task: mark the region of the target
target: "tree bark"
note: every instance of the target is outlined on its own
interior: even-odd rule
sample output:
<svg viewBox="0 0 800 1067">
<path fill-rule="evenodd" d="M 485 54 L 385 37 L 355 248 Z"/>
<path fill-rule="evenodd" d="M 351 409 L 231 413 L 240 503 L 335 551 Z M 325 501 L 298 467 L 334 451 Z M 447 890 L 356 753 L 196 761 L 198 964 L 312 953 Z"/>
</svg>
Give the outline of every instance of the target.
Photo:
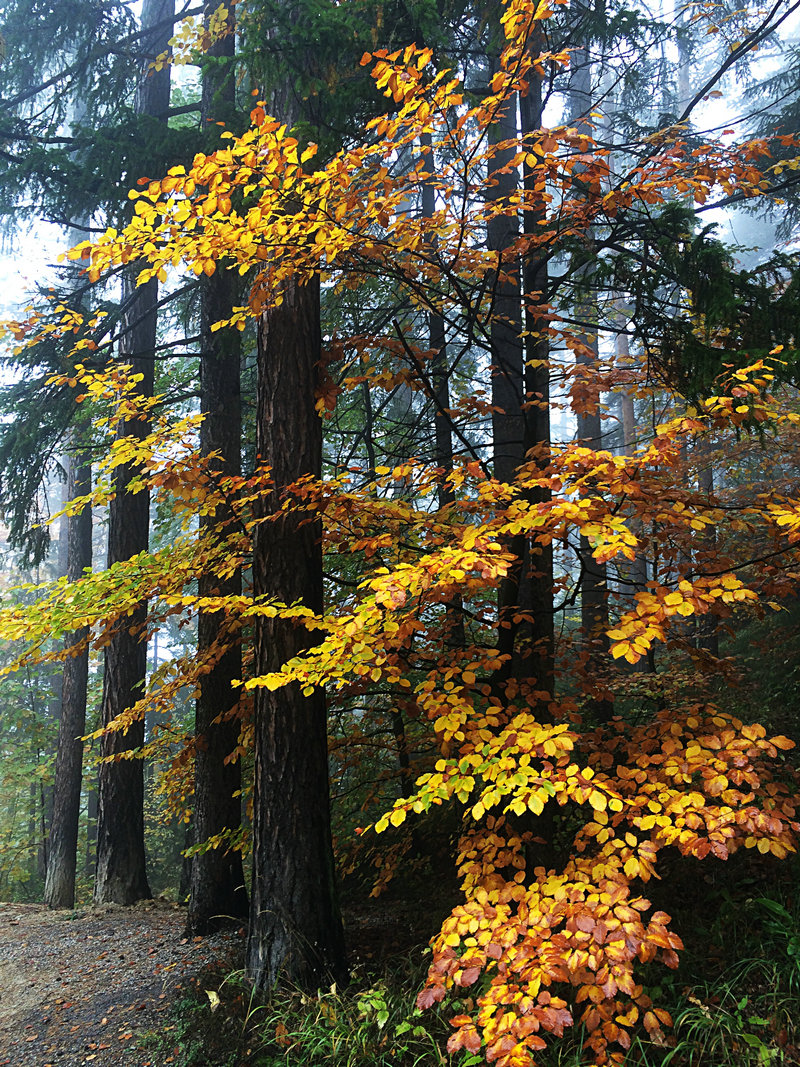
<svg viewBox="0 0 800 1067">
<path fill-rule="evenodd" d="M 94 898 L 97 903 L 129 904 L 151 895 L 146 873 L 143 808 L 144 792 L 144 764 L 133 754 L 143 746 L 145 725 L 143 717 L 134 722 L 126 732 L 108 732 L 101 738 L 101 756 L 114 762 L 100 762 L 98 788 L 97 857 Z M 143 696 L 147 670 L 146 603 L 141 603 L 128 615 L 118 621 L 105 654 L 101 723 L 106 727 Z M 138 470 L 127 463 L 115 473 L 115 495 L 109 509 L 108 566 L 129 559 L 149 547 L 149 491 L 143 490 L 133 495 L 126 488 Z M 122 360 L 131 364 L 135 373 L 144 375 L 138 390 L 144 397 L 153 395 L 157 284 L 153 281 L 133 291 L 130 275 L 125 276 L 122 299 L 129 305 Z M 120 435 L 145 436 L 150 428 L 150 420 L 127 420 L 120 428 Z"/>
<path fill-rule="evenodd" d="M 229 758 L 239 744 L 240 719 L 231 713 L 238 703 L 238 691 L 232 684 L 243 676 L 240 632 L 221 632 L 219 613 L 200 612 L 198 623 L 198 658 L 212 657 L 213 668 L 201 677 L 196 709 L 195 802 L 193 817 L 193 845 L 223 835 L 222 844 L 192 856 L 187 934 L 202 934 L 228 920 L 246 919 L 248 906 L 241 855 L 223 837 L 238 829 L 241 822 L 241 764 Z M 238 296 L 237 273 L 219 268 L 201 284 L 201 355 L 200 378 L 202 422 L 200 432 L 201 453 L 206 457 L 217 454 L 210 471 L 222 478 L 241 474 L 240 332 L 233 328 L 212 332 L 211 325 L 229 316 Z M 210 66 L 203 73 L 202 119 L 205 123 L 232 112 L 235 104 L 235 84 L 231 67 Z M 243 590 L 240 567 L 228 576 L 202 575 L 198 583 L 199 596 L 239 596 Z M 223 540 L 237 522 L 234 510 L 227 504 L 200 518 L 200 533 Z M 215 44 L 208 54 L 211 59 L 233 58 L 235 41 L 233 33 Z"/>
<path fill-rule="evenodd" d="M 551 440 L 550 398 L 550 347 L 547 312 L 549 296 L 549 280 L 547 260 L 533 248 L 523 259 L 523 278 L 526 335 L 524 382 L 525 394 L 524 423 L 524 453 L 543 471 L 549 467 Z M 554 613 L 553 603 L 554 575 L 552 544 L 529 544 L 525 577 L 527 585 L 524 600 L 530 613 L 528 673 L 536 678 L 539 692 L 553 697 L 555 688 Z M 542 78 L 532 71 L 527 94 L 519 99 L 522 137 L 530 136 L 543 126 Z M 545 208 L 536 191 L 538 178 L 533 168 L 526 162 L 522 170 L 526 200 L 523 222 L 524 233 L 533 236 L 539 231 Z M 546 506 L 552 497 L 549 489 L 536 487 L 528 492 L 527 499 L 531 504 Z M 546 43 L 537 35 L 532 39 L 531 48 L 544 48 Z M 544 715 L 544 698 L 539 697 L 539 705 Z"/>
<path fill-rule="evenodd" d="M 325 693 L 319 688 L 307 697 L 294 685 L 272 692 L 262 687 L 255 690 L 255 768 L 251 923 L 246 962 L 247 973 L 258 988 L 270 988 L 279 978 L 311 990 L 346 975 L 343 934 L 336 893 L 330 820 Z M 319 475 L 321 467 L 321 422 L 313 404 L 320 354 L 319 281 L 315 278 L 302 285 L 294 279 L 284 284 L 282 305 L 265 311 L 259 324 L 257 448 L 261 461 L 272 468 L 273 487 L 262 499 L 254 546 L 254 594 L 257 599 L 275 597 L 288 604 L 298 601 L 319 614 L 323 599 L 320 523 L 312 514 L 295 509 L 280 511 L 286 489 L 304 475 Z M 255 674 L 274 671 L 316 640 L 301 620 L 258 618 L 255 635 Z"/>
<path fill-rule="evenodd" d="M 101 755 L 117 759 L 100 764 L 98 794 L 97 859 L 94 901 L 128 904 L 151 895 L 146 873 L 143 809 L 144 789 L 142 760 L 131 756 L 144 742 L 144 720 L 138 720 L 126 733 L 108 732 L 102 738 Z M 147 604 L 143 603 L 117 624 L 106 652 L 101 719 L 105 727 L 142 697 L 146 679 L 147 640 L 146 635 Z M 134 373 L 143 375 L 138 390 L 145 398 L 153 396 L 158 287 L 155 279 L 136 289 L 132 271 L 123 275 L 123 304 L 125 311 L 119 361 L 130 364 Z M 137 113 L 165 119 L 169 106 L 170 83 L 169 66 L 158 72 L 149 71 L 151 58 L 169 49 L 175 0 L 145 0 L 142 9 L 144 67 L 136 101 Z M 138 470 L 127 464 L 116 471 L 114 497 L 109 508 L 108 565 L 124 561 L 149 548 L 149 491 L 131 494 L 126 489 Z M 125 420 L 119 434 L 145 437 L 151 428 L 147 419 Z M 151 33 L 146 32 L 153 25 L 162 27 Z"/>
<path fill-rule="evenodd" d="M 648 567 L 647 560 L 640 545 L 636 552 L 635 559 L 629 564 L 618 564 L 618 572 L 623 582 L 621 591 L 626 601 L 626 608 L 633 604 L 636 593 L 645 590 L 648 577 Z M 634 398 L 630 391 L 623 389 L 620 398 L 623 437 L 622 454 L 626 456 L 634 456 L 638 442 Z M 615 337 L 615 348 L 617 358 L 625 363 L 629 362 L 630 357 L 628 336 L 622 327 Z M 648 657 L 643 657 L 634 664 L 628 664 L 627 669 L 634 673 L 646 672 L 649 668 Z M 638 537 L 642 532 L 642 524 L 638 522 L 631 528 Z"/>
<path fill-rule="evenodd" d="M 434 403 L 435 457 L 436 466 L 443 471 L 438 488 L 438 502 L 441 509 L 452 506 L 455 502 L 455 495 L 452 483 L 446 480 L 446 476 L 452 473 L 454 456 L 452 440 L 450 406 L 450 369 L 448 365 L 447 334 L 444 316 L 433 306 L 428 312 L 428 344 L 431 351 L 431 380 Z M 453 648 L 463 648 L 466 642 L 462 599 L 460 595 L 454 595 L 445 606 L 444 634 L 446 643 Z M 423 180 L 421 192 L 421 209 L 423 217 L 432 219 L 436 208 L 434 184 L 429 180 Z M 423 138 L 422 145 L 428 149 L 428 167 L 432 172 L 436 164 L 431 145 L 431 138 L 429 134 Z M 437 242 L 435 232 L 429 240 L 432 253 L 436 252 Z"/>
<path fill-rule="evenodd" d="M 525 457 L 525 420 L 523 412 L 524 371 L 523 320 L 519 259 L 509 251 L 519 236 L 519 218 L 507 211 L 488 221 L 487 228 L 487 248 L 496 253 L 497 267 L 491 279 L 490 364 L 493 463 L 494 475 L 499 481 L 512 484 Z M 506 658 L 497 678 L 500 682 L 520 673 L 519 656 L 521 597 L 527 552 L 527 538 L 521 534 L 511 539 L 508 546 L 515 559 L 507 576 L 501 580 L 498 591 L 498 649 Z M 506 165 L 514 150 L 497 150 L 490 163 L 491 175 L 488 196 L 493 201 L 505 203 L 518 191 L 517 171 Z M 516 140 L 518 136 L 516 100 L 512 98 L 490 132 L 493 144 Z"/>
<path fill-rule="evenodd" d="M 533 250 L 522 258 L 509 259 L 507 251 L 520 234 L 520 219 L 516 213 L 507 213 L 488 223 L 488 247 L 498 252 L 498 274 L 494 280 L 492 318 L 490 327 L 493 453 L 495 477 L 512 483 L 526 461 L 533 461 L 543 470 L 549 463 L 550 432 L 549 387 L 549 346 L 546 315 L 548 279 L 546 263 Z M 554 685 L 553 646 L 553 573 L 552 548 L 519 535 L 509 541 L 514 561 L 507 577 L 501 581 L 498 597 L 498 648 L 507 658 L 498 680 L 514 677 L 536 685 L 539 706 L 543 710 Z M 516 101 L 509 104 L 491 134 L 495 143 L 531 134 L 542 126 L 541 81 L 533 74 L 527 94 L 519 98 L 519 125 Z M 495 173 L 491 196 L 506 200 L 518 191 L 519 179 L 514 169 L 505 166 L 512 150 L 496 154 L 491 165 Z M 526 167 L 523 174 L 526 198 L 521 231 L 534 237 L 538 232 L 542 204 L 535 194 L 533 173 Z M 548 501 L 549 492 L 536 488 L 525 491 L 525 500 L 533 506 Z"/>
<path fill-rule="evenodd" d="M 97 775 L 94 774 L 87 791 L 87 832 L 84 874 L 88 877 L 95 871 L 96 861 L 97 817 L 98 802 Z"/>
<path fill-rule="evenodd" d="M 607 564 L 595 560 L 590 539 L 581 534 L 579 543 L 581 610 L 581 620 L 587 672 L 586 682 L 594 712 L 602 720 L 610 719 L 613 709 L 607 686 L 597 685 L 598 676 L 606 666 L 609 644 L 606 632 L 609 627 Z M 577 358 L 577 372 L 590 384 L 598 369 L 599 359 L 597 299 L 593 289 L 591 264 L 577 265 L 573 273 L 577 292 L 574 303 L 574 312 L 578 325 L 576 339 L 581 343 Z M 571 52 L 571 61 L 574 65 L 570 86 L 570 100 L 573 122 L 579 131 L 591 136 L 590 115 L 592 104 L 591 60 L 587 46 L 582 43 Z M 577 436 L 580 443 L 595 451 L 601 449 L 603 432 L 598 395 L 595 399 L 592 392 L 588 405 L 577 410 Z M 593 229 L 587 228 L 587 241 L 593 241 Z M 582 35 L 579 14 L 578 35 Z"/>
<path fill-rule="evenodd" d="M 72 908 L 74 904 L 78 833 L 81 796 L 83 747 L 85 728 L 89 657 L 87 641 L 89 629 L 83 628 L 65 638 L 66 658 L 63 669 L 60 700 L 61 710 L 55 771 L 54 796 L 44 901 L 50 908 Z M 66 532 L 67 550 L 66 557 L 67 577 L 70 582 L 76 582 L 92 562 L 92 508 L 86 505 L 81 512 L 69 517 Z M 69 457 L 67 500 L 88 494 L 91 488 L 91 464 L 85 454 L 74 454 Z"/>
</svg>

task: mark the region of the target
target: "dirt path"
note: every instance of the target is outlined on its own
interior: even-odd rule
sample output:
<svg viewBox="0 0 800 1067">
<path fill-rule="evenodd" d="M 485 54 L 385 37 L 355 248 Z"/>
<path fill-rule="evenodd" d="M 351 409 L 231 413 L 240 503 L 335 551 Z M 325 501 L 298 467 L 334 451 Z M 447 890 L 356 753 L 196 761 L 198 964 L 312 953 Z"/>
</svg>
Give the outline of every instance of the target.
<svg viewBox="0 0 800 1067">
<path fill-rule="evenodd" d="M 134 1047 L 138 1037 L 149 1032 L 165 1030 L 170 1025 L 169 1008 L 183 996 L 202 969 L 219 963 L 226 971 L 239 968 L 243 944 L 242 933 L 229 933 L 188 941 L 182 939 L 184 911 L 167 903 L 151 902 L 131 908 L 108 906 L 55 913 L 37 905 L 0 904 L 0 1067 L 124 1067 L 165 1067 Z"/>
</svg>

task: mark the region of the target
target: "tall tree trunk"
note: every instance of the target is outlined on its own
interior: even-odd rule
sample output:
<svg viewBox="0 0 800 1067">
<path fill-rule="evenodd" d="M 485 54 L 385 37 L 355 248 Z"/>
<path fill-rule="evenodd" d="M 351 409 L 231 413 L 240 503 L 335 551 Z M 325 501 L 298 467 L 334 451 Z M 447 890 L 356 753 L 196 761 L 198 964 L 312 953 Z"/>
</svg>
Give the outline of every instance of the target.
<svg viewBox="0 0 800 1067">
<path fill-rule="evenodd" d="M 438 490 L 438 501 L 440 509 L 454 505 L 455 495 L 452 483 L 447 481 L 445 477 L 453 471 L 453 449 L 451 427 L 449 378 L 446 327 L 444 317 L 440 312 L 432 308 L 428 313 L 428 346 L 432 353 L 431 362 L 432 389 L 434 402 L 435 456 L 436 465 L 443 473 Z M 446 642 L 453 648 L 463 647 L 466 641 L 465 634 L 462 597 L 455 595 L 446 604 L 444 625 Z M 429 180 L 422 180 L 421 205 L 423 218 L 432 218 L 436 209 L 434 184 Z M 429 134 L 424 137 L 422 144 L 428 149 L 428 168 L 433 172 L 436 164 L 431 147 L 431 138 Z M 437 244 L 435 233 L 430 240 L 431 251 L 435 253 Z"/>
<path fill-rule="evenodd" d="M 85 729 L 89 657 L 87 641 L 89 629 L 83 628 L 65 638 L 65 648 L 68 654 L 63 667 L 61 694 L 61 713 L 55 771 L 54 797 L 44 901 L 51 908 L 73 908 L 77 859 L 77 846 L 82 783 L 83 737 Z M 70 582 L 76 582 L 92 562 L 92 510 L 86 505 L 81 512 L 69 517 L 66 531 L 67 551 L 66 555 L 67 577 Z M 91 464 L 85 453 L 73 453 L 69 458 L 67 493 L 68 500 L 88 494 L 91 488 Z"/>
<path fill-rule="evenodd" d="M 50 847 L 51 831 L 54 815 L 58 749 L 58 739 L 52 755 L 55 757 L 54 780 L 46 782 L 43 787 L 43 807 L 42 818 L 47 830 L 42 837 L 39 850 L 39 872 L 46 886 L 50 861 Z M 62 710 L 63 669 L 59 669 L 59 664 L 53 664 L 50 668 L 50 699 L 48 703 L 48 717 L 60 726 Z M 59 530 L 56 557 L 56 578 L 66 578 L 68 571 L 68 539 L 69 517 L 62 513 L 59 519 Z M 62 489 L 61 508 L 65 508 L 69 500 L 69 469 L 72 458 L 67 454 L 62 457 L 62 464 L 67 475 Z"/>
<path fill-rule="evenodd" d="M 211 672 L 202 675 L 196 705 L 195 800 L 193 819 L 194 845 L 223 834 L 222 844 L 192 856 L 187 934 L 203 933 L 229 918 L 239 920 L 247 917 L 247 901 L 241 853 L 224 840 L 225 834 L 238 830 L 241 820 L 241 764 L 229 758 L 238 745 L 240 725 L 238 717 L 228 717 L 239 701 L 233 683 L 242 678 L 242 654 L 240 633 L 222 633 L 218 613 L 200 612 L 198 627 L 198 658 L 214 656 Z M 200 433 L 201 452 L 205 457 L 216 454 L 212 470 L 222 478 L 241 474 L 240 332 L 235 329 L 212 331 L 211 325 L 229 316 L 238 296 L 237 273 L 220 268 L 201 284 L 201 356 L 200 377 L 202 422 Z M 202 120 L 208 122 L 234 109 L 235 85 L 232 68 L 214 65 L 203 71 Z M 197 584 L 199 596 L 239 596 L 243 590 L 240 567 L 228 576 L 203 575 Z M 223 539 L 232 531 L 237 516 L 227 504 L 200 519 L 200 533 Z M 209 57 L 216 59 L 234 57 L 233 32 L 214 46 Z"/>
<path fill-rule="evenodd" d="M 648 577 L 648 564 L 641 548 L 636 551 L 635 559 L 628 566 L 620 567 L 620 575 L 623 580 L 622 593 L 630 606 L 636 593 L 645 590 Z M 623 388 L 620 397 L 620 402 L 622 421 L 622 455 L 634 456 L 638 440 L 634 399 L 631 392 Z M 615 347 L 617 359 L 627 364 L 630 357 L 628 335 L 621 329 L 615 334 Z M 634 671 L 639 672 L 647 669 L 647 662 L 644 657 L 629 667 Z M 636 535 L 642 534 L 641 525 L 639 522 L 633 530 Z"/>
<path fill-rule="evenodd" d="M 547 314 L 549 293 L 547 260 L 534 249 L 523 260 L 526 341 L 524 383 L 526 404 L 524 409 L 525 455 L 535 461 L 540 470 L 546 470 L 550 462 L 551 429 L 550 418 L 550 349 Z M 531 618 L 529 637 L 531 651 L 528 670 L 536 679 L 539 692 L 553 696 L 555 688 L 553 591 L 554 587 L 553 544 L 529 544 L 525 580 L 527 584 L 525 599 Z M 527 94 L 520 98 L 521 133 L 525 138 L 541 129 L 543 122 L 542 79 L 532 70 Z M 526 200 L 523 222 L 524 233 L 534 236 L 541 228 L 538 224 L 543 216 L 544 207 L 536 190 L 538 177 L 527 162 L 522 170 Z M 549 488 L 535 487 L 527 493 L 527 500 L 534 505 L 547 506 L 551 496 Z M 531 48 L 538 49 L 546 46 L 538 33 L 531 41 Z M 538 701 L 542 709 L 544 697 Z"/>
<path fill-rule="evenodd" d="M 606 664 L 609 645 L 606 633 L 609 627 L 607 564 L 596 561 L 590 539 L 581 534 L 579 550 L 580 566 L 581 620 L 587 672 L 586 685 L 592 696 L 591 705 L 601 719 L 608 719 L 613 710 L 607 687 L 595 685 Z M 577 265 L 573 273 L 577 290 L 574 311 L 578 326 L 576 339 L 580 344 L 577 359 L 577 372 L 590 385 L 599 365 L 598 314 L 590 264 Z M 592 69 L 588 46 L 582 44 L 571 51 L 571 62 L 574 66 L 570 84 L 570 103 L 573 123 L 580 132 L 591 135 L 590 116 L 592 105 Z M 594 450 L 601 449 L 603 433 L 599 393 L 595 398 L 591 389 L 589 403 L 577 411 L 577 436 L 580 443 Z M 592 241 L 592 233 L 589 229 L 587 240 Z"/>
<path fill-rule="evenodd" d="M 253 873 L 246 971 L 257 988 L 269 988 L 280 978 L 310 990 L 346 976 L 344 938 L 336 890 L 330 816 L 326 700 L 321 688 L 305 697 L 297 684 L 273 692 L 257 687 L 254 704 L 254 762 Z M 304 476 L 321 475 L 322 427 L 315 405 L 321 350 L 319 277 L 300 283 L 294 278 L 282 283 L 280 306 L 267 308 L 258 323 L 257 456 L 271 468 L 272 489 L 260 499 L 253 551 L 253 582 L 255 599 L 274 597 L 288 604 L 299 600 L 316 613 L 323 610 L 321 528 L 318 519 L 296 510 L 280 511 L 287 488 Z M 274 671 L 317 639 L 301 621 L 260 617 L 255 626 L 254 672 L 258 675 Z M 286 78 L 270 87 L 271 110 L 292 128 L 303 116 L 295 79 Z M 285 19 L 298 20 L 302 6 L 293 2 L 285 4 Z"/>
<path fill-rule="evenodd" d="M 246 962 L 247 972 L 258 988 L 269 988 L 280 978 L 309 989 L 345 976 L 344 940 L 336 893 L 330 822 L 326 704 L 321 688 L 305 697 L 297 684 L 273 692 L 261 687 L 255 690 L 255 772 L 251 922 Z M 265 311 L 259 323 L 257 447 L 260 460 L 272 468 L 273 488 L 263 499 L 254 542 L 254 594 L 257 600 L 274 596 L 287 603 L 300 601 L 317 613 L 323 606 L 322 563 L 319 521 L 307 513 L 279 510 L 287 488 L 304 475 L 319 475 L 321 467 L 321 424 L 314 402 L 320 352 L 319 283 L 317 278 L 302 285 L 293 280 L 284 283 L 282 305 Z M 258 676 L 275 670 L 316 640 L 301 620 L 258 618 L 255 636 L 255 672 Z"/>
<path fill-rule="evenodd" d="M 509 251 L 519 235 L 519 217 L 507 210 L 487 222 L 487 247 L 496 254 L 497 267 L 491 279 L 490 364 L 493 462 L 494 476 L 505 484 L 513 482 L 525 456 L 525 421 L 523 411 L 524 369 L 524 349 L 522 337 L 522 310 L 519 259 Z M 501 580 L 498 592 L 498 649 L 506 658 L 498 678 L 499 682 L 519 673 L 519 614 L 524 609 L 520 597 L 527 554 L 525 535 L 517 535 L 507 546 L 513 554 L 514 562 L 507 576 Z M 497 150 L 490 163 L 491 179 L 488 196 L 493 201 L 506 205 L 518 190 L 517 170 L 507 166 L 514 149 Z M 506 105 L 491 131 L 492 142 L 496 144 L 516 140 L 518 133 L 515 97 Z"/>
<path fill-rule="evenodd" d="M 125 733 L 113 732 L 103 735 L 101 750 L 103 757 L 123 757 L 100 765 L 98 804 L 97 861 L 94 896 L 96 901 L 128 904 L 151 895 L 146 874 L 143 809 L 144 789 L 142 760 L 125 756 L 141 748 L 144 740 L 144 721 L 139 719 Z M 146 629 L 147 607 L 145 602 L 118 623 L 106 652 L 101 721 L 105 727 L 143 696 L 146 677 Z M 145 398 L 153 395 L 158 286 L 155 279 L 136 289 L 132 272 L 123 276 L 123 304 L 125 311 L 119 360 L 131 365 L 134 373 L 142 375 L 138 390 Z M 128 493 L 127 487 L 138 471 L 129 464 L 117 469 L 114 496 L 109 509 L 108 566 L 147 550 L 149 543 L 149 492 Z M 158 72 L 149 71 L 150 58 L 169 49 L 175 0 L 145 0 L 142 10 L 143 49 L 147 57 L 136 103 L 137 112 L 166 120 L 170 91 L 169 66 Z M 148 419 L 126 420 L 119 429 L 122 435 L 146 436 L 151 427 Z M 160 28 L 147 35 L 148 28 L 156 26 Z"/>
<path fill-rule="evenodd" d="M 144 766 L 142 760 L 130 754 L 143 746 L 145 725 L 143 717 L 134 722 L 126 732 L 108 732 L 101 738 L 101 757 L 122 757 L 99 765 L 98 794 L 97 857 L 94 897 L 97 903 L 129 904 L 151 895 L 146 873 L 143 808 L 144 794 Z M 129 614 L 118 621 L 106 651 L 101 718 L 105 727 L 143 696 L 147 670 L 146 603 L 141 603 Z M 127 492 L 128 484 L 138 470 L 127 464 L 115 472 L 115 496 L 109 508 L 108 565 L 126 560 L 149 547 L 149 492 L 143 490 L 134 495 Z M 156 325 L 155 306 L 158 285 L 154 282 L 132 291 L 129 275 L 123 285 L 123 299 L 128 307 L 125 350 L 119 355 L 144 377 L 139 386 L 140 394 L 152 397 Z M 119 430 L 122 435 L 145 436 L 150 428 L 149 420 L 126 421 Z"/>
</svg>

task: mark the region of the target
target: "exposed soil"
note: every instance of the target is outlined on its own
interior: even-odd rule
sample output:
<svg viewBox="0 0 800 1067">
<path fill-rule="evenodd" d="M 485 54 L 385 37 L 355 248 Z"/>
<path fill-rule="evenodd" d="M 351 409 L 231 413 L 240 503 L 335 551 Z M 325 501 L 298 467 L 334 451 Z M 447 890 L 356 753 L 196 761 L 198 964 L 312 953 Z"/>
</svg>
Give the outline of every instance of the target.
<svg viewBox="0 0 800 1067">
<path fill-rule="evenodd" d="M 240 967 L 244 941 L 243 930 L 187 940 L 181 936 L 186 914 L 180 907 L 161 902 L 147 902 L 132 908 L 105 906 L 53 913 L 40 905 L 0 904 L 0 1067 L 79 1067 L 165 1067 L 135 1046 L 144 1033 L 169 1029 L 169 1009 L 191 989 L 193 980 L 211 966 L 227 971 Z"/>
</svg>

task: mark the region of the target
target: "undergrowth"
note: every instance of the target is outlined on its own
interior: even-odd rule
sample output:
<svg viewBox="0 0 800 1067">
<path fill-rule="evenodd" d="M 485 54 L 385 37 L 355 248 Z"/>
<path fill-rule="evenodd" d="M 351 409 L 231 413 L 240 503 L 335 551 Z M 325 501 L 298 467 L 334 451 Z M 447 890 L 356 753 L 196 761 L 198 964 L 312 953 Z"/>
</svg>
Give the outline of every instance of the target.
<svg viewBox="0 0 800 1067">
<path fill-rule="evenodd" d="M 629 1067 L 786 1067 L 800 1063 L 800 895 L 800 862 L 793 860 L 779 866 L 737 855 L 709 875 L 690 864 L 661 896 L 647 888 L 656 906 L 669 906 L 687 947 L 676 972 L 654 967 L 643 970 L 653 999 L 672 1013 L 675 1025 L 661 1048 L 646 1040 L 644 1032 L 634 1041 L 627 1060 Z M 447 1055 L 448 1016 L 460 1012 L 458 1003 L 445 1010 L 420 1012 L 413 1003 L 422 983 L 427 956 L 422 946 L 413 952 L 356 968 L 349 987 L 327 989 L 314 996 L 287 989 L 278 990 L 265 1002 L 255 998 L 240 973 L 224 976 L 210 974 L 198 981 L 194 995 L 177 1005 L 170 1027 L 142 1043 L 153 1067 L 471 1067 L 484 1062 L 481 1056 Z M 579 1027 L 542 1053 L 540 1067 L 586 1067 L 593 1059 L 582 1051 Z"/>
</svg>

